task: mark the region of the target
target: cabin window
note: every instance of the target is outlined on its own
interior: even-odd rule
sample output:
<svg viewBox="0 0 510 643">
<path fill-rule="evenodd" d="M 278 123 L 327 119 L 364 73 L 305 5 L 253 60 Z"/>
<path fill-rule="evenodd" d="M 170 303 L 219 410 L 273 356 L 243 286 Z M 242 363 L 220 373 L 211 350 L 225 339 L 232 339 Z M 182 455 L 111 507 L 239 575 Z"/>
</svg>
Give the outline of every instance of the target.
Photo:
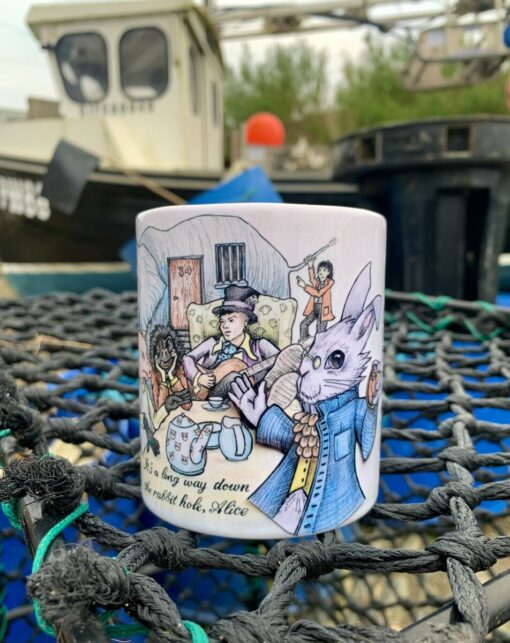
<svg viewBox="0 0 510 643">
<path fill-rule="evenodd" d="M 216 287 L 223 287 L 233 283 L 238 284 L 245 283 L 245 243 L 232 243 L 230 244 L 215 244 L 216 262 L 216 278 L 217 282 Z"/>
<path fill-rule="evenodd" d="M 68 34 L 60 38 L 55 47 L 55 52 L 57 61 L 66 92 L 71 99 L 79 103 L 92 103 L 101 101 L 107 95 L 108 87 L 107 51 L 104 39 L 98 33 L 79 33 L 75 34 Z"/>
<path fill-rule="evenodd" d="M 125 32 L 121 38 L 119 45 L 120 72 L 121 84 L 123 90 L 130 99 L 153 99 L 162 95 L 167 89 L 169 82 L 169 54 L 167 40 L 163 32 L 156 27 L 133 29 Z"/>
<path fill-rule="evenodd" d="M 189 57 L 190 79 L 191 103 L 193 114 L 198 114 L 200 110 L 200 104 L 201 100 L 200 91 L 200 52 L 195 42 L 192 42 L 189 48 Z"/>
<path fill-rule="evenodd" d="M 211 85 L 211 98 L 212 118 L 212 122 L 216 127 L 219 123 L 219 96 L 217 84 L 213 82 Z"/>
</svg>

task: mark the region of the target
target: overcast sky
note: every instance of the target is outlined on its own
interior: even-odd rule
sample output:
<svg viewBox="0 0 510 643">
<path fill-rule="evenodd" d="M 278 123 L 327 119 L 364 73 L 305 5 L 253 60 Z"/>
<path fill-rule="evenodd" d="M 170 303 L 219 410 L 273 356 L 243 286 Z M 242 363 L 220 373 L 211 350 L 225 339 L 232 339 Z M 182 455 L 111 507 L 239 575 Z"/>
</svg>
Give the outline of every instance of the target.
<svg viewBox="0 0 510 643">
<path fill-rule="evenodd" d="M 42 97 L 57 98 L 56 90 L 51 77 L 46 53 L 41 49 L 24 22 L 29 8 L 32 4 L 46 4 L 49 0 L 0 0 L 0 107 L 24 108 L 29 95 Z M 311 34 L 305 37 L 314 47 L 327 49 L 330 61 L 330 75 L 333 81 L 337 80 L 342 59 L 346 56 L 357 56 L 362 49 L 364 28 Z M 277 38 L 271 37 L 259 37 L 248 41 L 255 57 L 259 59 L 263 57 L 265 49 L 276 41 L 285 44 L 296 41 L 296 36 L 281 36 Z M 228 64 L 235 64 L 240 55 L 242 44 L 237 41 L 227 41 L 223 46 L 225 57 Z M 218 0 L 217 6 L 247 6 L 255 4 L 261 4 L 261 0 Z M 74 0 L 61 0 L 67 2 Z"/>
</svg>

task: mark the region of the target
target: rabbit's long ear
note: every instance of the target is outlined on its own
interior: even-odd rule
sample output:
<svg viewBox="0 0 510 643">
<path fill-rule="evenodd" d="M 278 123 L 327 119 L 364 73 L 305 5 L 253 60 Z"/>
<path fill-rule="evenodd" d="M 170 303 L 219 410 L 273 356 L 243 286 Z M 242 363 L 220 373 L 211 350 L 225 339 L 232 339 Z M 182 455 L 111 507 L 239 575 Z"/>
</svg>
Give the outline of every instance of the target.
<svg viewBox="0 0 510 643">
<path fill-rule="evenodd" d="M 346 299 L 340 320 L 350 319 L 355 321 L 362 313 L 367 296 L 370 290 L 371 282 L 371 262 L 369 262 L 362 270 L 357 277 L 352 286 Z"/>
<path fill-rule="evenodd" d="M 355 340 L 355 341 L 360 343 L 359 350 L 362 351 L 367 342 L 374 325 L 378 328 L 381 314 L 382 302 L 382 298 L 378 294 L 362 312 L 356 320 L 351 330 L 350 334 Z"/>
</svg>

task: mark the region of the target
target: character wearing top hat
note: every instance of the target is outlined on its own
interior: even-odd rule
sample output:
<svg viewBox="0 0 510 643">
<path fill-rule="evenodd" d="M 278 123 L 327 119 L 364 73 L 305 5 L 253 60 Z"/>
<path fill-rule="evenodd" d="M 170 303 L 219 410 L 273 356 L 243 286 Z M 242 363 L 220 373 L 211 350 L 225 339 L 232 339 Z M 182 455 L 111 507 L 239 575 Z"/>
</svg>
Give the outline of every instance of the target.
<svg viewBox="0 0 510 643">
<path fill-rule="evenodd" d="M 251 366 L 276 354 L 280 351 L 272 342 L 266 339 L 255 339 L 250 336 L 247 330 L 248 326 L 257 322 L 258 318 L 254 311 L 255 306 L 259 293 L 249 286 L 230 285 L 225 290 L 225 298 L 221 305 L 213 309 L 213 313 L 219 317 L 221 336 L 208 338 L 183 357 L 183 365 L 185 374 L 192 385 L 194 393 L 198 394 L 201 388 L 212 389 L 218 381 L 217 373 L 219 368 L 223 363 L 237 361 L 241 367 Z"/>
</svg>

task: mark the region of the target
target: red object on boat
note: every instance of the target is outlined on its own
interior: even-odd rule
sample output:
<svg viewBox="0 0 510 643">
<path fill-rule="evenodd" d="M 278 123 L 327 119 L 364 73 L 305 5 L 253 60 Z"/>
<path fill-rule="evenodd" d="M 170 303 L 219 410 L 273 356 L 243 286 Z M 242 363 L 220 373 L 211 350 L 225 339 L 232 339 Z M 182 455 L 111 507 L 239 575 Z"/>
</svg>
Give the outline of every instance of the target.
<svg viewBox="0 0 510 643">
<path fill-rule="evenodd" d="M 260 112 L 249 117 L 245 123 L 245 137 L 247 145 L 268 146 L 277 147 L 284 144 L 286 135 L 284 126 L 281 120 L 275 115 L 269 112 Z"/>
</svg>

